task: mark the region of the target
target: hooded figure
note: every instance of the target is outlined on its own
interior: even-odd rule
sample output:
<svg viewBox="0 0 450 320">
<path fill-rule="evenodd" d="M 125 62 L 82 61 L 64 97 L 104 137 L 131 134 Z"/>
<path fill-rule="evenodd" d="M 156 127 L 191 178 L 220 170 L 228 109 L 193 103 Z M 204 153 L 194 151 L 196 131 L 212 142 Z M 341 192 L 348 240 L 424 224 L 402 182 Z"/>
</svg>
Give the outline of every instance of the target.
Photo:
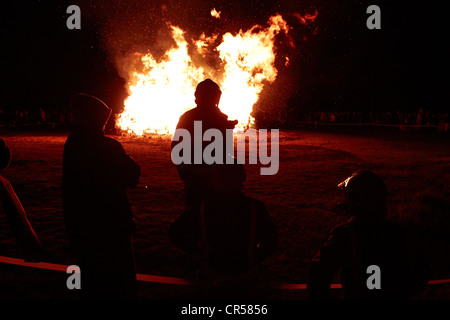
<svg viewBox="0 0 450 320">
<path fill-rule="evenodd" d="M 333 229 L 327 241 L 312 261 L 307 289 L 312 299 L 325 299 L 330 298 L 330 286 L 336 274 L 340 271 L 340 277 L 345 299 L 407 299 L 414 298 L 421 289 L 427 284 L 429 275 L 428 268 L 424 256 L 416 244 L 407 237 L 404 230 L 396 223 L 387 219 L 387 189 L 383 180 L 373 172 L 367 171 L 357 171 L 337 186 L 344 191 L 345 203 L 340 205 L 351 217 L 349 221 Z M 379 272 L 374 278 L 370 278 L 373 272 Z M 374 271 L 373 266 L 380 269 Z"/>
<path fill-rule="evenodd" d="M 83 298 L 94 299 L 136 298 L 136 277 L 131 235 L 134 230 L 134 221 L 127 195 L 127 188 L 137 186 L 140 176 L 140 168 L 126 152 L 118 141 L 104 136 L 103 129 L 112 111 L 104 102 L 92 96 L 84 94 L 76 94 L 71 101 L 71 108 L 74 127 L 64 146 L 63 165 L 63 205 L 65 222 L 70 241 L 78 257 L 81 272 L 82 286 L 81 293 Z"/>
<path fill-rule="evenodd" d="M 40 241 L 32 227 L 27 217 L 26 213 L 9 180 L 0 175 L 0 202 L 4 209 L 7 219 L 19 245 L 22 251 L 25 260 L 34 261 L 39 261 L 40 257 L 44 254 L 44 250 Z M 11 154 L 10 150 L 1 137 L 0 139 L 0 171 L 5 169 L 9 166 L 11 158 Z"/>
</svg>

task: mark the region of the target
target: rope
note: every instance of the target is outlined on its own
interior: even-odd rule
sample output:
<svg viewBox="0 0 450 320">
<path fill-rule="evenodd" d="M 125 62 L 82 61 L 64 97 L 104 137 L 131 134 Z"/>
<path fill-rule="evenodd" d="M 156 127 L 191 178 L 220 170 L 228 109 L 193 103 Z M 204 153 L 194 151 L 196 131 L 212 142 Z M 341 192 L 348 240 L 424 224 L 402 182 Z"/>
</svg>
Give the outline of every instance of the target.
<svg viewBox="0 0 450 320">
<path fill-rule="evenodd" d="M 0 263 L 15 265 L 47 270 L 60 271 L 67 272 L 68 265 L 57 264 L 44 262 L 29 262 L 22 259 L 14 258 L 10 257 L 0 256 Z M 173 277 L 142 274 L 141 274 L 136 275 L 138 281 L 165 284 L 182 285 L 193 286 L 199 284 L 195 281 L 183 278 Z M 287 290 L 305 290 L 307 286 L 306 284 L 297 284 L 282 283 L 274 285 L 274 288 L 278 289 Z M 428 285 L 441 284 L 450 283 L 450 279 L 441 279 L 439 280 L 432 280 L 428 282 Z M 331 284 L 331 289 L 338 289 L 342 288 L 341 284 Z"/>
</svg>

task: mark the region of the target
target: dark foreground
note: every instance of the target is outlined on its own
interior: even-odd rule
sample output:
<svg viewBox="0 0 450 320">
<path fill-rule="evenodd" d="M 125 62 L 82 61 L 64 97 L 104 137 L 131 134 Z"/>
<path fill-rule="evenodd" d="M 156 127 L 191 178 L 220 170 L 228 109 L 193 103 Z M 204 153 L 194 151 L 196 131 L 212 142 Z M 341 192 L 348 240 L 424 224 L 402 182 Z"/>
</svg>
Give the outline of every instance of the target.
<svg viewBox="0 0 450 320">
<path fill-rule="evenodd" d="M 336 214 L 332 209 L 335 202 L 342 199 L 336 185 L 357 169 L 371 169 L 384 178 L 389 188 L 389 218 L 401 223 L 422 245 L 432 267 L 432 279 L 450 279 L 450 151 L 448 138 L 428 134 L 389 132 L 331 132 L 292 131 L 280 133 L 280 170 L 275 176 L 259 176 L 259 166 L 247 165 L 246 193 L 264 201 L 276 225 L 279 235 L 279 247 L 274 256 L 266 260 L 265 283 L 306 283 L 309 261 L 325 240 L 330 229 L 348 218 Z M 145 138 L 117 137 L 127 151 L 142 167 L 142 176 L 138 187 L 128 192 L 136 218 L 137 230 L 134 236 L 134 247 L 138 273 L 173 277 L 192 278 L 194 274 L 190 257 L 172 246 L 167 233 L 169 225 L 183 210 L 182 186 L 170 157 L 170 140 L 155 136 Z M 61 201 L 62 153 L 67 133 L 4 132 L 2 137 L 13 152 L 12 165 L 1 174 L 10 180 L 28 214 L 29 219 L 48 252 L 47 262 L 66 264 L 76 263 L 69 249 L 63 221 Z M 0 264 L 0 299 L 78 299 L 78 292 L 68 290 L 66 286 L 67 275 L 63 272 L 50 271 Z M 143 282 L 139 282 L 139 298 L 144 299 L 196 299 L 197 293 L 195 287 Z M 0 214 L 0 256 L 21 257 L 4 215 Z M 305 290 L 268 290 L 261 290 L 262 297 L 269 299 L 307 299 Z M 422 299 L 450 299 L 450 284 L 428 285 Z"/>
</svg>

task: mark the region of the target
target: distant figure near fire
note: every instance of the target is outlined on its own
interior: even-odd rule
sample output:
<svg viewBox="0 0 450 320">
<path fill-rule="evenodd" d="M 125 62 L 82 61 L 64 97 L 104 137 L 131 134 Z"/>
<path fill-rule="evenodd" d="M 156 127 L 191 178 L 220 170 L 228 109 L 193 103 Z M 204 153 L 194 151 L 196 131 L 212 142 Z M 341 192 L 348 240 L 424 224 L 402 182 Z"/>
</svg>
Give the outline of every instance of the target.
<svg viewBox="0 0 450 320">
<path fill-rule="evenodd" d="M 65 221 L 70 241 L 78 256 L 81 273 L 81 297 L 85 299 L 136 299 L 136 275 L 131 236 L 135 228 L 134 221 L 127 195 L 127 188 L 137 186 L 140 176 L 140 167 L 125 151 L 119 142 L 104 135 L 104 128 L 112 110 L 96 97 L 84 94 L 76 94 L 71 101 L 71 105 L 74 127 L 64 146 L 63 167 L 63 205 Z"/>
<path fill-rule="evenodd" d="M 201 121 L 203 131 L 210 129 L 217 129 L 221 131 L 224 138 L 227 134 L 227 129 L 233 129 L 239 121 L 236 120 L 232 121 L 228 120 L 228 116 L 221 112 L 218 106 L 219 104 L 222 92 L 217 84 L 209 78 L 196 85 L 195 97 L 196 107 L 184 113 L 180 118 L 176 129 L 186 129 L 192 137 L 197 137 L 202 140 L 203 132 L 199 135 L 194 135 L 194 121 Z M 211 180 L 212 175 L 211 171 L 213 167 L 222 165 L 208 165 L 203 162 L 200 164 L 194 164 L 194 145 L 201 145 L 203 150 L 209 144 L 204 144 L 203 141 L 192 141 L 191 155 L 192 159 L 191 164 L 181 164 L 177 165 L 178 172 L 185 185 L 185 202 L 188 207 L 198 201 L 203 199 L 209 194 L 212 189 Z M 236 169 L 234 174 L 243 175 L 245 181 L 245 172 L 242 165 L 234 164 L 230 164 Z M 224 163 L 230 163 L 225 160 L 226 157 L 233 157 L 227 151 L 225 142 L 223 148 Z M 172 149 L 181 141 L 172 140 Z"/>
<path fill-rule="evenodd" d="M 368 299 L 372 300 L 403 299 L 415 298 L 416 294 L 427 284 L 429 275 L 428 266 L 423 255 L 416 244 L 408 238 L 401 226 L 386 218 L 387 210 L 387 189 L 383 180 L 377 175 L 369 171 L 357 171 L 338 186 L 344 191 L 345 203 L 340 205 L 352 218 L 346 223 L 333 229 L 328 240 L 313 259 L 307 289 L 312 299 L 330 299 L 330 285 L 335 275 L 340 271 L 340 277 L 345 299 Z"/>
</svg>

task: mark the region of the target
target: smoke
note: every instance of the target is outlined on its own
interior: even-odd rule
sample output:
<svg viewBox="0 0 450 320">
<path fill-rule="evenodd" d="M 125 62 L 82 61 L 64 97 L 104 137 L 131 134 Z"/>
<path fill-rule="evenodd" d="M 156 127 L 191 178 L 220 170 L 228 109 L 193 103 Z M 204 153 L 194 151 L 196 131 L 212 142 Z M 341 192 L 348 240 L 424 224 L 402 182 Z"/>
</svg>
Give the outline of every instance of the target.
<svg viewBox="0 0 450 320">
<path fill-rule="evenodd" d="M 105 50 L 114 59 L 118 56 L 124 56 L 135 52 L 150 53 L 156 58 L 163 55 L 174 43 L 170 36 L 171 32 L 170 25 L 178 26 L 185 31 L 187 40 L 192 39 L 199 39 L 203 32 L 210 36 L 214 34 L 222 35 L 226 32 L 236 33 L 240 30 L 246 30 L 257 24 L 264 25 L 270 16 L 281 12 L 282 16 L 291 15 L 301 20 L 301 14 L 283 14 L 283 9 L 278 1 L 259 3 L 246 3 L 242 1 L 230 1 L 225 4 L 220 1 L 186 0 L 121 1 L 115 0 L 101 0 L 95 1 L 83 0 L 79 5 L 82 11 L 83 23 L 86 18 L 89 24 L 98 32 Z"/>
<path fill-rule="evenodd" d="M 211 50 L 215 41 L 219 41 L 226 32 L 237 33 L 241 30 L 249 30 L 256 24 L 265 25 L 270 16 L 280 12 L 286 20 L 291 29 L 302 27 L 313 21 L 317 13 L 314 9 L 310 12 L 300 9 L 301 14 L 291 12 L 296 9 L 290 1 L 256 2 L 230 1 L 225 4 L 219 1 L 187 0 L 128 1 L 102 0 L 93 2 L 85 0 L 80 3 L 83 17 L 98 33 L 103 49 L 121 77 L 130 83 L 134 83 L 133 71 L 142 72 L 144 67 L 140 58 L 146 54 L 150 54 L 157 61 L 162 58 L 167 51 L 176 45 L 171 35 L 171 26 L 177 26 L 185 32 L 184 37 L 189 45 L 188 50 L 194 64 L 202 67 L 215 78 L 220 80 L 220 71 L 221 63 L 217 51 Z M 279 72 L 278 78 L 262 96 L 265 100 L 255 106 L 256 115 L 275 109 L 283 109 L 279 106 L 285 103 L 292 91 L 296 81 L 295 58 L 298 48 L 297 41 L 298 33 L 294 30 L 287 34 L 280 35 L 276 43 L 277 56 L 282 57 L 275 62 Z M 203 38 L 207 44 L 201 51 L 193 42 Z"/>
</svg>

